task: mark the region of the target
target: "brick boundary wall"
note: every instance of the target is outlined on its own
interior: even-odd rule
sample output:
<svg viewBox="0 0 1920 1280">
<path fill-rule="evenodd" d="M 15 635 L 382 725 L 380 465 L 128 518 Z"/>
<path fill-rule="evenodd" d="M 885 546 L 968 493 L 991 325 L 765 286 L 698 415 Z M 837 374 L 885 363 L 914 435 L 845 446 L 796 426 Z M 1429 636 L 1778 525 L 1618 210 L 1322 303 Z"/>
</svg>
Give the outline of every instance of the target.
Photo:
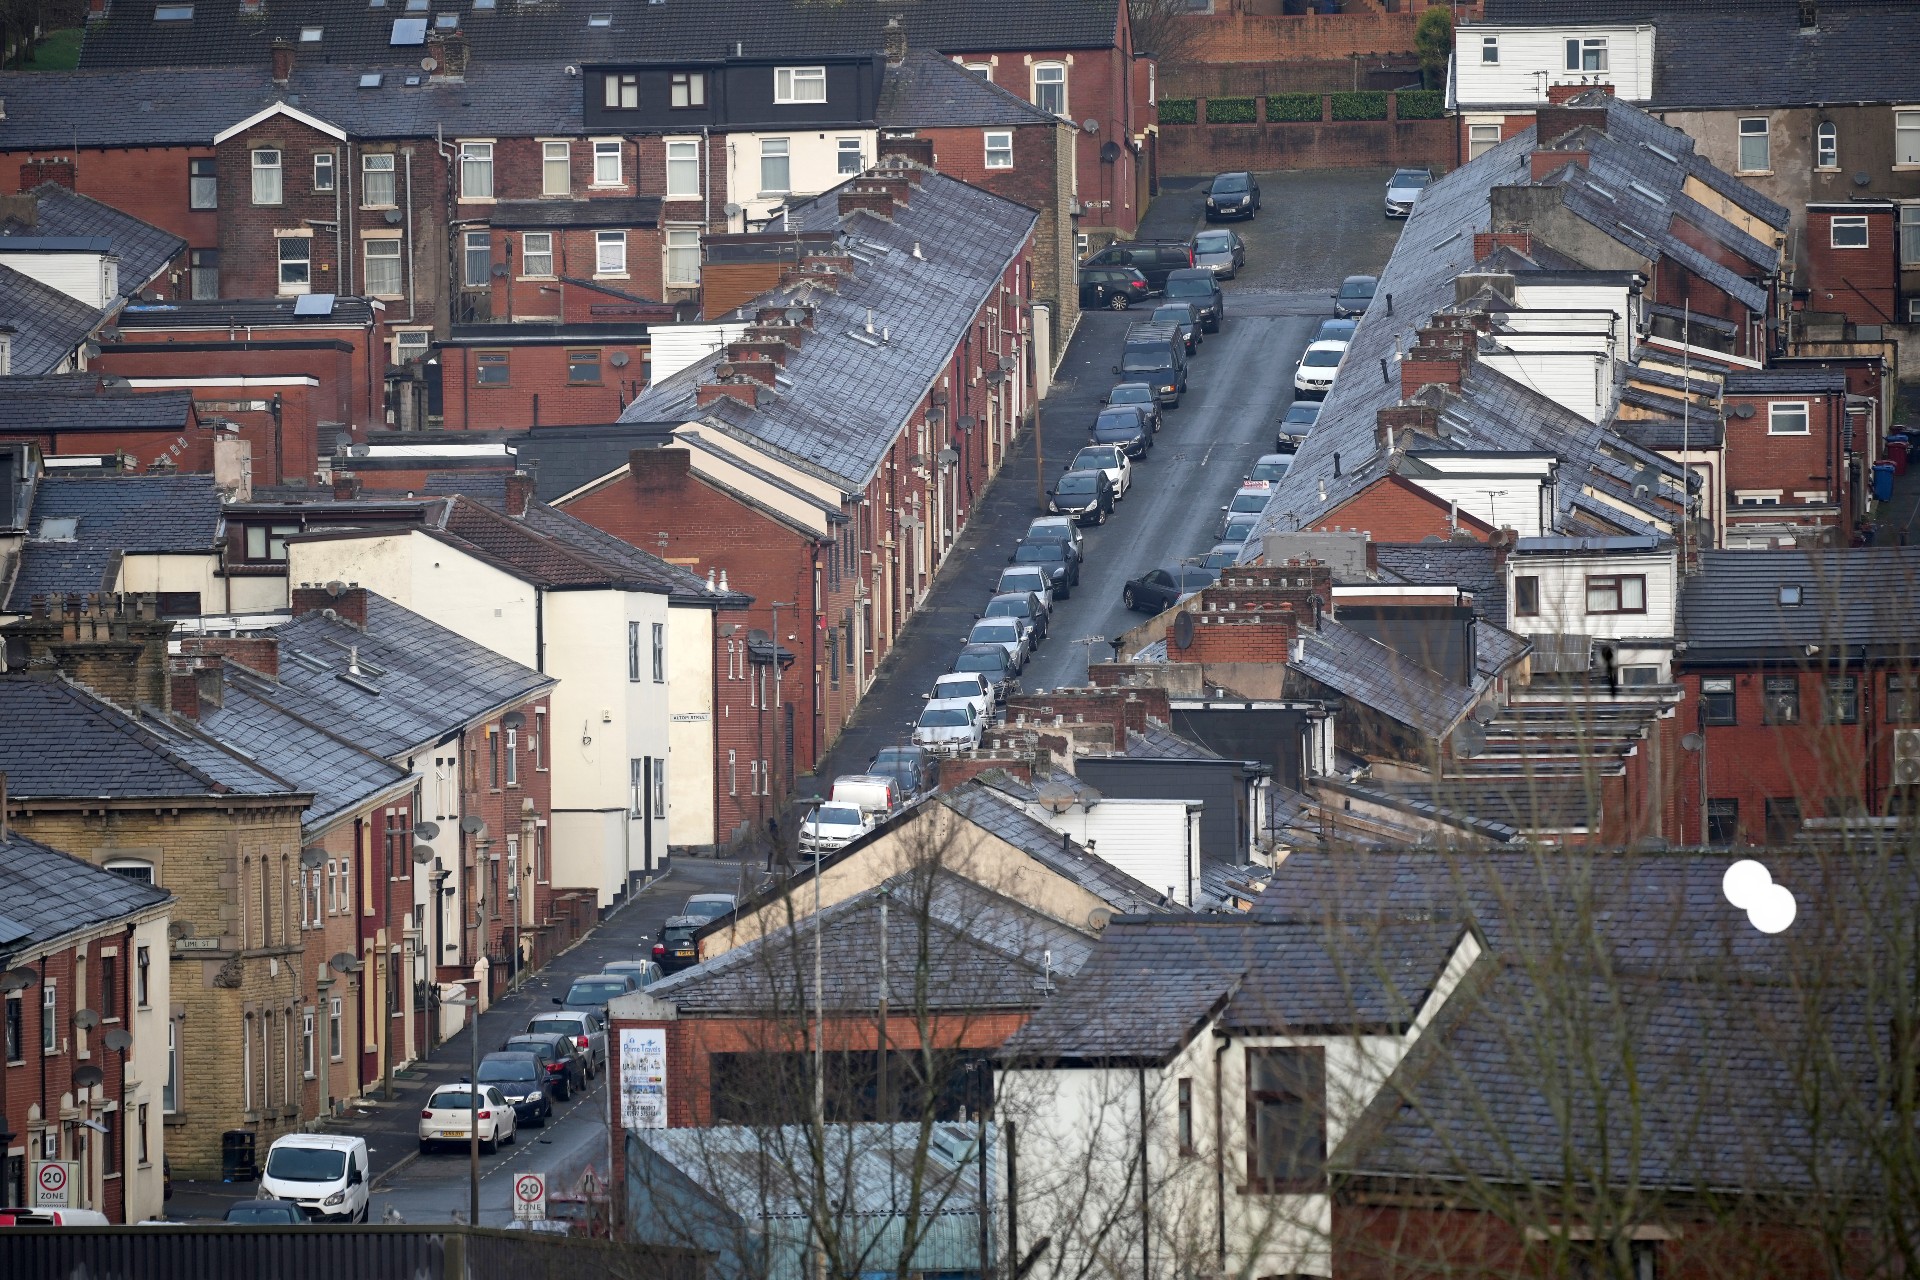
<svg viewBox="0 0 1920 1280">
<path fill-rule="evenodd" d="M 1332 118 L 1332 94 L 1321 95 L 1321 119 L 1316 122 L 1269 122 L 1266 97 L 1256 98 L 1259 124 L 1207 124 L 1207 100 L 1195 99 L 1195 124 L 1160 124 L 1160 166 L 1164 173 L 1205 174 L 1242 169 L 1261 171 L 1426 165 L 1443 172 L 1458 164 L 1458 128 L 1450 117 L 1402 121 L 1397 118 L 1398 96 L 1389 93 L 1386 120 L 1337 121 Z"/>
</svg>

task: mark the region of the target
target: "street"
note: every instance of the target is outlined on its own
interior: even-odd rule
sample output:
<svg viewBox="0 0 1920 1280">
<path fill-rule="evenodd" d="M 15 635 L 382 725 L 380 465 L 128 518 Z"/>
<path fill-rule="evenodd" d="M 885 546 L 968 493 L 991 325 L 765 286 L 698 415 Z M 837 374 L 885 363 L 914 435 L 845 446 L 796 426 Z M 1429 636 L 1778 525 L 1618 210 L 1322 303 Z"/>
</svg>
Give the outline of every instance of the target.
<svg viewBox="0 0 1920 1280">
<path fill-rule="evenodd" d="M 1178 409 L 1164 411 L 1165 427 L 1108 524 L 1085 530 L 1086 558 L 1079 587 L 1055 608 L 1048 639 L 1021 676 L 1026 691 L 1083 683 L 1090 654 L 1102 661 L 1111 651 L 1104 642 L 1142 619 L 1120 603 L 1124 581 L 1153 567 L 1206 552 L 1214 543 L 1224 507 L 1258 455 L 1271 449 L 1274 424 L 1291 401 L 1292 367 L 1320 319 L 1332 315 L 1331 293 L 1347 274 L 1377 272 L 1389 256 L 1401 225 L 1382 216 L 1381 201 L 1388 169 L 1261 174 L 1262 214 L 1252 221 L 1228 223 L 1246 242 L 1247 268 L 1225 285 L 1226 315 L 1219 333 L 1207 335 L 1193 362 L 1189 390 Z M 1021 437 L 996 479 L 976 501 L 965 530 L 918 614 L 907 624 L 856 714 L 813 779 L 800 779 L 799 795 L 825 794 L 834 776 L 862 770 L 880 747 L 906 741 L 924 694 L 948 667 L 1032 516 L 1045 513 L 1044 485 L 1087 440 L 1086 428 L 1115 379 L 1111 371 L 1128 325 L 1139 313 L 1085 312 L 1042 407 L 1042 454 L 1037 471 L 1032 432 Z M 1201 227 L 1205 178 L 1167 178 L 1137 238 L 1184 240 Z"/>
<path fill-rule="evenodd" d="M 424 1102 L 435 1087 L 461 1080 L 468 1073 L 469 1039 L 462 1031 L 396 1080 L 394 1101 L 361 1103 L 350 1120 L 331 1123 L 327 1131 L 359 1133 L 368 1139 L 374 1182 L 368 1220 L 378 1224 L 390 1208 L 410 1223 L 445 1222 L 468 1211 L 469 1163 L 466 1151 L 449 1148 L 427 1155 L 419 1154 L 416 1122 Z M 605 961 L 646 956 L 663 923 L 694 892 L 739 892 L 742 869 L 751 877 L 755 867 L 735 860 L 683 858 L 666 875 L 644 889 L 577 946 L 528 978 L 525 987 L 493 1004 L 480 1019 L 480 1054 L 493 1050 L 566 991 L 576 976 L 598 972 Z M 481 1158 L 481 1224 L 498 1226 L 511 1219 L 511 1183 L 515 1173 L 547 1173 L 550 1196 L 568 1193 L 590 1167 L 603 1180 L 609 1170 L 606 1075 L 601 1074 L 566 1102 L 554 1100 L 554 1114 L 545 1127 L 521 1127 L 517 1141 Z M 174 1220 L 219 1219 L 234 1200 L 253 1196 L 254 1184 L 177 1182 L 167 1212 Z"/>
</svg>

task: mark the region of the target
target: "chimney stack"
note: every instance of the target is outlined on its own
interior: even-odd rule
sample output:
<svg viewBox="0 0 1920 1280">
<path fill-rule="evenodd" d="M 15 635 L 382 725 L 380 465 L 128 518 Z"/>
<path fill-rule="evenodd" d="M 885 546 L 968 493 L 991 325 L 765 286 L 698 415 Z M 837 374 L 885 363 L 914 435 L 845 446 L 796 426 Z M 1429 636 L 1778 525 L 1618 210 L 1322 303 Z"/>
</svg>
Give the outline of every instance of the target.
<svg viewBox="0 0 1920 1280">
<path fill-rule="evenodd" d="M 273 41 L 271 48 L 272 70 L 273 79 L 276 85 L 284 86 L 288 84 L 295 62 L 295 45 L 288 38 L 278 38 Z"/>
<path fill-rule="evenodd" d="M 291 594 L 291 610 L 295 617 L 317 612 L 322 613 L 330 611 L 340 619 L 362 629 L 366 627 L 368 612 L 368 591 L 358 584 L 334 581 L 323 584 L 306 583 L 296 586 Z"/>
<path fill-rule="evenodd" d="M 884 32 L 884 45 L 885 61 L 889 67 L 898 67 L 904 63 L 908 50 L 907 34 L 903 15 L 895 14 L 887 19 Z"/>
<path fill-rule="evenodd" d="M 10 629 L 27 644 L 29 659 L 48 658 L 70 678 L 105 699 L 129 710 L 140 705 L 163 706 L 168 700 L 168 642 L 173 622 L 159 618 L 156 595 L 98 593 L 80 597 L 34 597 L 30 616 L 16 621 Z"/>
<path fill-rule="evenodd" d="M 523 463 L 505 479 L 505 511 L 510 518 L 521 519 L 525 517 L 535 492 L 536 478 L 532 470 Z"/>
</svg>

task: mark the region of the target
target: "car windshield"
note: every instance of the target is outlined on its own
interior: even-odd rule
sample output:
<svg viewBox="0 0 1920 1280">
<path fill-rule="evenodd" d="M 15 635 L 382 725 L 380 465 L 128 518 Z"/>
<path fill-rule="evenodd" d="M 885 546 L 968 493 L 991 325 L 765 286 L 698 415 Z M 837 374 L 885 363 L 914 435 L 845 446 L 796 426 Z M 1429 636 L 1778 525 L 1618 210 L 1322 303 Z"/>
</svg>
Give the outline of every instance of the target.
<svg viewBox="0 0 1920 1280">
<path fill-rule="evenodd" d="M 582 1033 L 584 1029 L 580 1021 L 575 1019 L 549 1018 L 538 1018 L 530 1021 L 529 1032 L 548 1034 L 558 1034 L 571 1037 Z"/>
<path fill-rule="evenodd" d="M 1257 462 L 1249 478 L 1253 480 L 1272 482 L 1284 478 L 1290 470 L 1290 460 L 1262 460 Z"/>
<path fill-rule="evenodd" d="M 970 639 L 977 642 L 1016 643 L 1019 639 L 1019 626 L 1011 622 L 982 622 L 975 625 L 970 634 Z"/>
<path fill-rule="evenodd" d="M 571 986 L 566 998 L 569 1002 L 602 1004 L 627 991 L 626 983 L 613 981 L 578 981 Z"/>
<path fill-rule="evenodd" d="M 1403 189 L 1422 189 L 1432 181 L 1432 173 L 1422 170 L 1400 170 L 1395 173 L 1390 183 L 1391 187 Z"/>
<path fill-rule="evenodd" d="M 1005 668 L 1005 656 L 1003 650 L 996 649 L 989 651 L 983 651 L 972 653 L 963 653 L 955 665 L 957 670 L 962 671 L 997 673 Z"/>
<path fill-rule="evenodd" d="M 1194 244 L 1196 252 L 1204 253 L 1213 252 L 1229 252 L 1231 248 L 1231 233 L 1222 231 L 1200 233 L 1195 239 Z"/>
<path fill-rule="evenodd" d="M 433 1095 L 428 1104 L 428 1108 L 434 1110 L 451 1110 L 458 1109 L 465 1110 L 473 1108 L 472 1094 L 466 1089 L 452 1089 L 439 1092 Z M 481 1100 L 484 1106 L 484 1095 Z"/>
<path fill-rule="evenodd" d="M 1231 516 L 1227 524 L 1225 541 L 1245 541 L 1258 521 L 1257 514 Z"/>
<path fill-rule="evenodd" d="M 1231 504 L 1231 510 L 1236 513 L 1245 512 L 1258 512 L 1263 510 L 1270 496 L 1265 492 L 1236 494 Z"/>
<path fill-rule="evenodd" d="M 280 1204 L 253 1203 L 239 1202 L 230 1207 L 225 1218 L 226 1222 L 243 1224 L 251 1222 L 285 1224 L 303 1221 L 305 1216 L 295 1208 Z"/>
<path fill-rule="evenodd" d="M 1024 619 L 1030 616 L 1030 607 L 1024 599 L 990 601 L 985 616 L 992 617 L 1006 616 Z"/>
<path fill-rule="evenodd" d="M 1333 367 L 1338 365 L 1343 357 L 1345 351 L 1329 349 L 1309 350 L 1305 353 L 1303 363 L 1309 367 Z"/>
<path fill-rule="evenodd" d="M 1098 484 L 1094 475 L 1089 473 L 1071 472 L 1062 476 L 1056 486 L 1056 492 L 1063 494 L 1077 494 L 1094 492 Z"/>
<path fill-rule="evenodd" d="M 1170 323 L 1190 326 L 1194 320 L 1189 305 L 1183 303 L 1156 308 L 1152 315 L 1152 321 L 1158 323 Z"/>
<path fill-rule="evenodd" d="M 1371 279 L 1344 282 L 1340 291 L 1340 296 L 1344 299 L 1350 300 L 1361 299 L 1371 299 L 1374 295 L 1376 282 Z"/>
<path fill-rule="evenodd" d="M 1242 174 L 1217 176 L 1212 185 L 1212 191 L 1217 194 L 1245 192 L 1248 188 L 1248 178 Z"/>
<path fill-rule="evenodd" d="M 955 698 L 975 698 L 982 694 L 976 677 L 966 677 L 944 678 L 936 681 L 932 696 L 936 700 Z"/>
<path fill-rule="evenodd" d="M 730 903 L 720 900 L 689 900 L 683 908 L 682 914 L 699 916 L 710 919 L 727 913 L 732 908 Z"/>
<path fill-rule="evenodd" d="M 1124 372 L 1150 372 L 1170 367 L 1172 358 L 1168 350 L 1156 347 L 1128 347 L 1123 353 L 1121 367 Z"/>
<path fill-rule="evenodd" d="M 1183 279 L 1170 277 L 1165 288 L 1166 297 L 1175 298 L 1183 298 L 1187 297 L 1210 298 L 1216 287 L 1211 278 L 1202 278 L 1196 277 Z"/>
<path fill-rule="evenodd" d="M 1096 428 L 1138 430 L 1140 423 L 1140 416 L 1129 408 L 1118 411 L 1104 411 L 1096 418 Z"/>
<path fill-rule="evenodd" d="M 1091 447 L 1082 449 L 1075 457 L 1070 465 L 1072 470 L 1093 470 L 1119 467 L 1118 451 L 1110 447 Z"/>
<path fill-rule="evenodd" d="M 815 824 L 819 826 L 859 826 L 862 820 L 859 809 L 853 806 L 827 805 L 819 808 L 815 815 Z"/>
<path fill-rule="evenodd" d="M 1290 405 L 1283 419 L 1285 423 L 1292 425 L 1310 425 L 1316 421 L 1320 408 L 1319 402 L 1296 402 Z"/>
<path fill-rule="evenodd" d="M 970 722 L 963 708 L 930 708 L 924 710 L 919 720 L 919 726 L 928 728 L 951 727 L 966 727 Z"/>
<path fill-rule="evenodd" d="M 1331 340 L 1342 341 L 1350 340 L 1357 329 L 1357 321 L 1350 319 L 1331 318 L 1322 322 L 1313 341 Z"/>
<path fill-rule="evenodd" d="M 1021 563 L 1048 563 L 1063 560 L 1064 555 L 1058 543 L 1023 543 L 1015 551 L 1016 560 Z"/>
<path fill-rule="evenodd" d="M 275 1146 L 270 1152 L 265 1172 L 271 1178 L 286 1181 L 313 1182 L 330 1182 L 339 1180 L 344 1174 L 346 1157 L 343 1150 L 297 1146 Z"/>
<path fill-rule="evenodd" d="M 1217 575 L 1209 568 L 1201 566 L 1192 566 L 1182 570 L 1180 584 L 1184 591 L 1195 591 L 1211 585 L 1217 580 Z"/>
<path fill-rule="evenodd" d="M 1217 550 L 1209 552 L 1202 560 L 1202 564 L 1209 569 L 1218 569 L 1236 562 L 1238 558 L 1238 549 L 1233 550 Z"/>
<path fill-rule="evenodd" d="M 504 1082 L 525 1082 L 538 1080 L 541 1070 L 533 1057 L 521 1055 L 521 1061 L 496 1060 L 492 1061 L 482 1061 L 479 1065 L 476 1078 L 479 1083 Z"/>
<path fill-rule="evenodd" d="M 1143 384 L 1122 384 L 1114 387 L 1108 397 L 1109 403 L 1114 405 L 1129 404 L 1151 404 L 1153 396 L 1151 388 Z"/>
</svg>

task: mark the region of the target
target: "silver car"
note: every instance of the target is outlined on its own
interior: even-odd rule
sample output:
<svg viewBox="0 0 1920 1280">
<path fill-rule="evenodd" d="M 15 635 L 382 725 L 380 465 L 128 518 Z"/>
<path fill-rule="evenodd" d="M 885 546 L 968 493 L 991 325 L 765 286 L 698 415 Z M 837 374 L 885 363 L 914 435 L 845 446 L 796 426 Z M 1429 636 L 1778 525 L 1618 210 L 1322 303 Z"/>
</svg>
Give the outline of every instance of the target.
<svg viewBox="0 0 1920 1280">
<path fill-rule="evenodd" d="M 982 722 L 972 703 L 965 699 L 930 701 L 924 706 L 912 732 L 912 743 L 940 755 L 952 755 L 979 747 L 982 737 Z"/>
<path fill-rule="evenodd" d="M 1389 218 L 1407 218 L 1421 194 L 1434 180 L 1432 170 L 1424 168 L 1404 168 L 1396 171 L 1388 181 L 1385 196 L 1385 216 Z"/>
<path fill-rule="evenodd" d="M 586 1052 L 586 1076 L 592 1077 L 604 1070 L 607 1060 L 606 1024 L 596 1012 L 574 1010 L 557 1010 L 533 1016 L 526 1025 L 526 1033 L 566 1035 Z"/>
<path fill-rule="evenodd" d="M 982 619 L 974 623 L 967 638 L 968 644 L 985 643 L 1000 644 L 1007 652 L 1009 661 L 1016 672 L 1024 668 L 1030 654 L 1030 648 L 1027 629 L 1019 620 L 1011 618 Z"/>
<path fill-rule="evenodd" d="M 1196 234 L 1193 240 L 1194 267 L 1210 269 L 1220 279 L 1233 279 L 1245 264 L 1245 243 L 1236 232 L 1226 229 L 1207 229 Z"/>
</svg>

